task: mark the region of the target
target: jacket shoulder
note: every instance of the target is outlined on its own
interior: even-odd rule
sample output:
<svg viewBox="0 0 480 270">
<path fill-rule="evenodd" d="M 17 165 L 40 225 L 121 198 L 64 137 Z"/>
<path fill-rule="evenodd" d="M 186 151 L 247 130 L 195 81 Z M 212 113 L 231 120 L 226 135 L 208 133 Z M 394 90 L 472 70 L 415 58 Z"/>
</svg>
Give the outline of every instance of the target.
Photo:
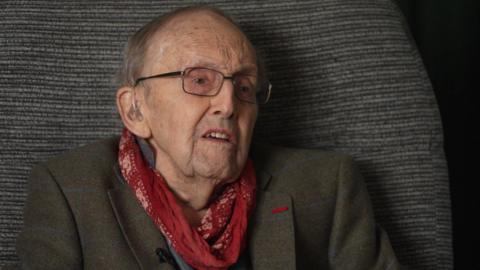
<svg viewBox="0 0 480 270">
<path fill-rule="evenodd" d="M 312 201 L 321 198 L 329 198 L 330 203 L 336 193 L 339 186 L 345 184 L 349 187 L 359 180 L 356 176 L 357 168 L 353 161 L 352 157 L 346 154 L 318 149 L 304 149 L 287 147 L 283 147 L 261 144 L 252 144 L 250 155 L 254 162 L 254 166 L 257 174 L 265 175 L 269 176 L 268 189 L 272 191 L 277 191 L 284 192 L 291 195 L 299 201 L 308 200 Z"/>
<path fill-rule="evenodd" d="M 343 162 L 352 162 L 352 157 L 347 154 L 320 149 L 309 149 L 289 147 L 269 145 L 270 144 L 257 143 L 253 143 L 250 152 L 250 156 L 257 168 L 271 172 L 278 172 L 279 170 L 283 170 L 287 167 L 294 169 L 295 167 L 313 165 L 318 170 L 324 170 L 327 168 L 336 168 Z"/>
<path fill-rule="evenodd" d="M 119 137 L 112 137 L 105 139 L 99 140 L 95 142 L 63 153 L 46 161 L 46 162 L 37 166 L 38 167 L 45 167 L 53 177 L 60 181 L 65 179 L 72 183 L 75 182 L 91 179 L 97 179 L 100 177 L 110 176 L 112 173 L 112 169 L 117 159 Z"/>
</svg>

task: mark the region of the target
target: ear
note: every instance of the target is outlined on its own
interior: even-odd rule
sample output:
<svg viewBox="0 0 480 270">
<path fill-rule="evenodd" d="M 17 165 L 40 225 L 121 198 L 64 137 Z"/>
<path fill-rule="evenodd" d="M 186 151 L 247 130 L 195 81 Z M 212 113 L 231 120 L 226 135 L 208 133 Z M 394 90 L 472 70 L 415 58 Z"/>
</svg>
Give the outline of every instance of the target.
<svg viewBox="0 0 480 270">
<path fill-rule="evenodd" d="M 116 95 L 116 102 L 118 111 L 123 122 L 126 128 L 136 135 L 142 138 L 147 139 L 151 137 L 151 130 L 141 111 L 141 107 L 138 100 L 135 97 L 134 88 L 125 86 L 118 89 Z"/>
</svg>

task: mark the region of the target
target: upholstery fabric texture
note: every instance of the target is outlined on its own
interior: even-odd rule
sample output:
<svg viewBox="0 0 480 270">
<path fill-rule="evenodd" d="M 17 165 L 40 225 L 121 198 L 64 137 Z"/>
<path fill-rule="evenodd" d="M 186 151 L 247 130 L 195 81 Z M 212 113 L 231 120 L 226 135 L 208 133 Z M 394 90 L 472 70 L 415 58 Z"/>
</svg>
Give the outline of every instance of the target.
<svg viewBox="0 0 480 270">
<path fill-rule="evenodd" d="M 256 129 L 255 139 L 282 145 L 306 148 L 323 148 L 353 155 L 363 174 L 372 199 L 377 220 L 388 233 L 400 262 L 414 269 L 452 269 L 450 206 L 448 178 L 443 149 L 442 129 L 435 97 L 416 48 L 409 35 L 405 22 L 397 7 L 390 0 L 248 1 L 200 1 L 220 7 L 236 19 L 265 57 L 269 78 L 274 87 L 271 102 L 261 109 Z M 152 18 L 173 8 L 191 4 L 197 1 L 98 0 L 94 1 L 21 1 L 7 0 L 0 3 L 0 90 L 0 265 L 17 261 L 14 244 L 22 223 L 22 209 L 25 199 L 26 179 L 33 165 L 66 150 L 107 136 L 120 134 L 121 126 L 114 104 L 115 86 L 112 79 L 120 63 L 124 45 L 129 35 Z"/>
</svg>

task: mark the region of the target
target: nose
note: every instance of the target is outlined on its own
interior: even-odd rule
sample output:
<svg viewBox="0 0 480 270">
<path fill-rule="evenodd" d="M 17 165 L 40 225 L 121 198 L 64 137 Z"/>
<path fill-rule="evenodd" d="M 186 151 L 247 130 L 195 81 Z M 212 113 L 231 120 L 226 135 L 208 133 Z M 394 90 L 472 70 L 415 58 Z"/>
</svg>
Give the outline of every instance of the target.
<svg viewBox="0 0 480 270">
<path fill-rule="evenodd" d="M 237 99 L 235 96 L 235 92 L 233 82 L 231 78 L 225 78 L 218 94 L 211 98 L 211 109 L 213 114 L 218 115 L 224 118 L 230 118 L 234 116 L 236 112 L 237 108 Z"/>
</svg>

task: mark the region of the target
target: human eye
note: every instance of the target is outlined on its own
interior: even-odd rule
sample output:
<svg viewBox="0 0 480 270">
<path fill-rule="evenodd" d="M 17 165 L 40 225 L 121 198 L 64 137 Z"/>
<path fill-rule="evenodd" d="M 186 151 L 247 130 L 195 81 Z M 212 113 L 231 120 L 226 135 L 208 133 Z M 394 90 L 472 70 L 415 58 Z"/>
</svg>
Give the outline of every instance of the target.
<svg viewBox="0 0 480 270">
<path fill-rule="evenodd" d="M 201 86 L 209 84 L 211 81 L 211 79 L 206 72 L 199 71 L 195 71 L 190 74 L 189 78 L 192 83 L 196 85 Z"/>
<path fill-rule="evenodd" d="M 253 79 L 248 76 L 237 76 L 236 78 L 235 76 L 235 81 L 237 88 L 238 91 L 246 93 L 248 92 L 252 92 L 254 95 L 255 89 L 255 83 Z"/>
<path fill-rule="evenodd" d="M 236 91 L 240 98 L 248 100 L 250 100 L 254 98 L 256 93 L 256 90 L 254 82 L 247 77 L 237 77 L 235 80 L 235 85 Z"/>
<path fill-rule="evenodd" d="M 186 90 L 195 94 L 206 94 L 211 90 L 212 86 L 214 83 L 214 77 L 209 70 L 200 68 L 198 69 L 194 69 L 189 72 L 186 77 Z"/>
<path fill-rule="evenodd" d="M 237 89 L 238 89 L 239 92 L 249 94 L 253 92 L 253 88 L 252 85 L 248 84 L 240 84 Z"/>
<path fill-rule="evenodd" d="M 196 84 L 197 85 L 203 85 L 207 83 L 208 81 L 208 79 L 204 77 L 202 77 L 196 76 L 198 77 L 193 77 L 192 79 L 192 83 Z"/>
</svg>

